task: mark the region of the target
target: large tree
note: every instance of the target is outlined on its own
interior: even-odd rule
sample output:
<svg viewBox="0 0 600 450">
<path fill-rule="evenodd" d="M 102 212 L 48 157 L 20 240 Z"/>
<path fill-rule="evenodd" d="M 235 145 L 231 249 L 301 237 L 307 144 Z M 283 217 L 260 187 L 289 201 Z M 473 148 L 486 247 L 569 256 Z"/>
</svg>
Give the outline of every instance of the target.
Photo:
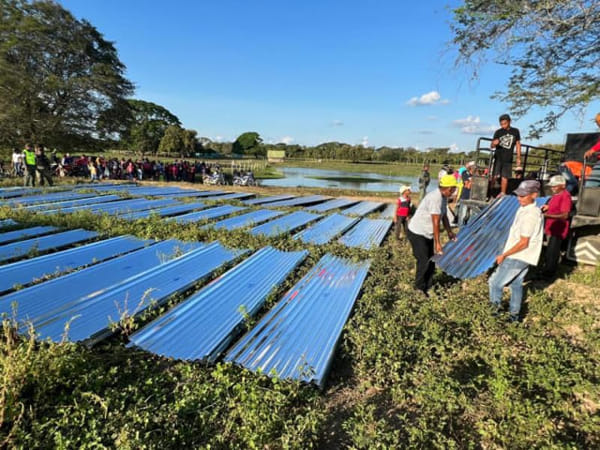
<svg viewBox="0 0 600 450">
<path fill-rule="evenodd" d="M 256 156 L 264 156 L 265 151 L 262 145 L 262 139 L 257 132 L 245 132 L 240 135 L 233 144 L 233 153 L 240 154 L 250 154 Z"/>
<path fill-rule="evenodd" d="M 123 143 L 132 150 L 143 153 L 147 152 L 156 153 L 158 149 L 165 132 L 169 126 L 175 126 L 179 128 L 181 124 L 177 117 L 164 107 L 154 103 L 135 99 L 130 99 L 128 102 L 131 114 L 126 127 L 122 135 Z"/>
<path fill-rule="evenodd" d="M 568 111 L 583 113 L 590 102 L 600 97 L 600 2 L 596 0 L 548 0 L 542 1 L 520 0 L 465 0 L 462 5 L 454 9 L 454 20 L 451 25 L 454 42 L 459 49 L 458 64 L 470 64 L 476 77 L 481 63 L 491 60 L 510 67 L 512 73 L 503 90 L 494 96 L 509 103 L 511 111 L 517 117 L 525 114 L 533 108 L 540 108 L 546 112 L 545 117 L 531 126 L 530 137 L 538 138 L 545 132 L 556 128 L 558 120 Z"/>
<path fill-rule="evenodd" d="M 0 0 L 0 144 L 13 145 L 27 141 L 41 141 L 50 146 L 65 148 L 88 146 L 102 138 L 118 133 L 128 110 L 125 98 L 133 93 L 133 84 L 124 77 L 125 67 L 120 60 L 113 44 L 105 40 L 100 32 L 86 20 L 79 20 L 57 3 L 50 1 Z"/>
</svg>

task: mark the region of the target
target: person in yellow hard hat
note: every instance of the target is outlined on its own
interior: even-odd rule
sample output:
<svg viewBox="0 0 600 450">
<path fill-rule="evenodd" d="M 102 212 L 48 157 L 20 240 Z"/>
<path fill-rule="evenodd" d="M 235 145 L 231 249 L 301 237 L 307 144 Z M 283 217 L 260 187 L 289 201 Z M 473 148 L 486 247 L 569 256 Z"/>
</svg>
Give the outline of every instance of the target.
<svg viewBox="0 0 600 450">
<path fill-rule="evenodd" d="M 442 247 L 440 239 L 440 228 L 442 223 L 450 239 L 455 239 L 447 215 L 447 206 L 448 198 L 454 194 L 458 184 L 456 178 L 452 175 L 443 175 L 439 181 L 439 188 L 427 194 L 420 203 L 408 226 L 407 236 L 411 244 L 416 261 L 416 275 L 414 284 L 415 288 L 425 293 L 431 288 L 435 266 L 431 259 L 434 253 L 442 254 Z"/>
</svg>

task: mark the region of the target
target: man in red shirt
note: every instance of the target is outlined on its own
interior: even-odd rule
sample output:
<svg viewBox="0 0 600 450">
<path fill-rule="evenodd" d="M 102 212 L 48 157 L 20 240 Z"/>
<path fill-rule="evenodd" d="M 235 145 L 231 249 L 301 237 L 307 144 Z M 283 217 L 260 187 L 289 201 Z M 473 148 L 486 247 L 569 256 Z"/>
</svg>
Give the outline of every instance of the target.
<svg viewBox="0 0 600 450">
<path fill-rule="evenodd" d="M 545 266 L 543 274 L 544 278 L 551 278 L 555 275 L 560 257 L 560 251 L 563 240 L 567 238 L 569 230 L 569 216 L 572 206 L 571 194 L 566 189 L 566 179 L 561 175 L 557 175 L 550 178 L 549 182 L 553 195 L 547 205 L 543 205 L 542 209 L 545 219 L 545 225 L 544 230 L 545 234 L 548 238 L 545 256 Z"/>
</svg>

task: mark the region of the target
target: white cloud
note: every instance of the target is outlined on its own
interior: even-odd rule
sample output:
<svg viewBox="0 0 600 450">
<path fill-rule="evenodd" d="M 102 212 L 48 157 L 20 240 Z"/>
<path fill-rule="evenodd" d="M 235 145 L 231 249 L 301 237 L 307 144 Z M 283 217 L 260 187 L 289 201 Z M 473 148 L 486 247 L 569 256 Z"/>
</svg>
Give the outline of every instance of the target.
<svg viewBox="0 0 600 450">
<path fill-rule="evenodd" d="M 412 106 L 418 106 L 440 104 L 448 104 L 450 100 L 446 99 L 442 99 L 440 93 L 437 91 L 432 91 L 422 95 L 419 97 L 413 97 L 407 101 L 407 105 Z"/>
<path fill-rule="evenodd" d="M 457 144 L 456 143 L 452 143 L 449 147 L 449 152 L 459 152 L 459 148 Z"/>
<path fill-rule="evenodd" d="M 368 136 L 364 136 L 362 140 L 360 145 L 362 145 L 364 147 L 368 147 L 369 145 L 369 143 Z"/>
<path fill-rule="evenodd" d="M 278 141 L 287 145 L 291 144 L 294 140 L 294 138 L 290 136 L 284 136 Z"/>
<path fill-rule="evenodd" d="M 331 126 L 335 127 L 339 127 L 344 125 L 344 122 L 341 120 L 334 120 L 331 122 Z"/>
<path fill-rule="evenodd" d="M 453 121 L 453 125 L 458 128 L 460 128 L 462 133 L 467 134 L 488 134 L 494 132 L 496 128 L 492 125 L 481 121 L 480 116 L 472 116 L 470 115 L 463 119 L 458 119 Z"/>
</svg>

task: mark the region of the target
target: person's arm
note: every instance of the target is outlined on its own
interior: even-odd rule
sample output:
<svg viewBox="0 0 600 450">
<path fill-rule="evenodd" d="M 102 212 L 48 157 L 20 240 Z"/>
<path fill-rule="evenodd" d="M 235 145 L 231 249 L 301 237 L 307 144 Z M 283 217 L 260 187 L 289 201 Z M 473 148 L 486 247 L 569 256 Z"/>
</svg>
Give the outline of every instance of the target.
<svg viewBox="0 0 600 450">
<path fill-rule="evenodd" d="M 454 240 L 456 236 L 452 230 L 447 214 L 442 217 L 442 222 L 447 233 L 449 238 L 452 240 Z"/>
<path fill-rule="evenodd" d="M 521 144 L 520 140 L 517 140 L 516 143 L 517 164 L 517 166 L 521 166 Z"/>
<path fill-rule="evenodd" d="M 397 201 L 397 203 L 394 215 L 393 222 L 396 223 L 398 214 L 398 210 L 399 210 L 400 205 Z"/>
<path fill-rule="evenodd" d="M 593 147 L 584 154 L 585 159 L 589 158 L 595 153 L 600 151 L 600 139 Z"/>
<path fill-rule="evenodd" d="M 519 241 L 512 247 L 500 255 L 496 256 L 496 262 L 499 266 L 506 258 L 523 250 L 529 246 L 530 237 L 521 236 Z"/>
<path fill-rule="evenodd" d="M 441 216 L 438 214 L 431 214 L 432 221 L 433 225 L 434 250 L 438 254 L 442 254 L 442 248 L 440 238 L 440 220 Z"/>
</svg>

